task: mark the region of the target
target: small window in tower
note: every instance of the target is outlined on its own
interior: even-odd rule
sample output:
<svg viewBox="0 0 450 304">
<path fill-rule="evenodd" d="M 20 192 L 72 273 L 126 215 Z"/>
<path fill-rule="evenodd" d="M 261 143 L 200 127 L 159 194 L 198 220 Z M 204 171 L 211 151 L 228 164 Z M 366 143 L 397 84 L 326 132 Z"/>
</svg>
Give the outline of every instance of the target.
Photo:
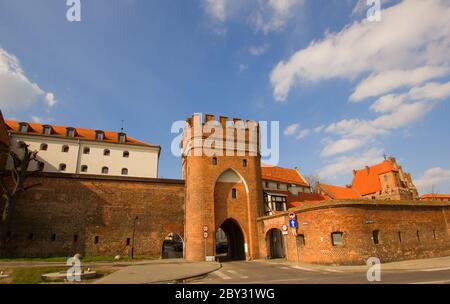
<svg viewBox="0 0 450 304">
<path fill-rule="evenodd" d="M 67 164 L 60 164 L 59 167 L 59 171 L 63 171 L 62 172 L 66 171 L 67 166 L 65 165 Z"/>
<path fill-rule="evenodd" d="M 105 149 L 103 155 L 106 156 L 110 156 L 110 150 L 109 149 Z"/>
<path fill-rule="evenodd" d="M 341 232 L 333 232 L 331 235 L 332 241 L 332 245 L 335 246 L 342 246 L 343 244 L 343 233 Z"/>
<path fill-rule="evenodd" d="M 232 199 L 236 199 L 237 197 L 237 189 L 233 188 L 232 191 Z"/>
<path fill-rule="evenodd" d="M 90 148 L 88 147 L 84 147 L 83 152 L 83 154 L 90 154 Z"/>
<path fill-rule="evenodd" d="M 378 245 L 380 240 L 379 241 L 379 237 L 380 231 L 379 230 L 375 230 L 372 232 L 372 236 L 373 242 L 375 245 Z"/>
<path fill-rule="evenodd" d="M 437 233 L 435 229 L 433 231 L 433 236 L 436 241 L 437 239 Z"/>
<path fill-rule="evenodd" d="M 212 160 L 212 165 L 217 165 L 218 163 L 217 157 L 213 157 Z"/>
<path fill-rule="evenodd" d="M 86 173 L 88 170 L 88 166 L 86 165 L 82 165 L 81 168 L 81 172 Z"/>
<path fill-rule="evenodd" d="M 420 233 L 420 232 L 418 229 L 416 232 L 418 242 L 421 242 Z"/>
<path fill-rule="evenodd" d="M 128 175 L 128 169 L 127 168 L 123 168 L 121 173 L 123 174 L 121 175 Z"/>
<path fill-rule="evenodd" d="M 47 151 L 48 149 L 48 145 L 44 143 L 43 142 L 40 146 L 40 150 L 43 151 Z"/>
<path fill-rule="evenodd" d="M 108 174 L 109 172 L 109 168 L 107 167 L 103 167 L 102 170 L 102 174 Z"/>
<path fill-rule="evenodd" d="M 52 234 L 51 237 L 51 242 L 55 242 L 56 240 L 56 234 Z"/>
<path fill-rule="evenodd" d="M 62 152 L 64 153 L 68 153 L 69 151 L 69 146 L 68 145 L 64 145 L 62 148 Z"/>
<path fill-rule="evenodd" d="M 95 236 L 94 240 L 94 244 L 98 244 L 99 242 L 99 236 Z"/>
<path fill-rule="evenodd" d="M 76 233 L 73 237 L 73 242 L 76 243 L 78 242 L 78 236 Z"/>
<path fill-rule="evenodd" d="M 10 231 L 8 231 L 6 237 L 6 238 L 9 242 L 12 238 L 12 232 Z"/>
<path fill-rule="evenodd" d="M 131 240 L 132 239 L 128 238 L 126 240 L 126 246 L 130 246 L 131 242 Z"/>
<path fill-rule="evenodd" d="M 398 238 L 400 243 L 402 243 L 402 234 L 399 230 L 398 234 Z"/>
<path fill-rule="evenodd" d="M 30 240 L 34 240 L 34 233 L 29 233 L 27 239 Z"/>
<path fill-rule="evenodd" d="M 129 158 L 130 153 L 128 152 L 130 151 L 124 151 L 123 154 L 124 159 L 125 158 Z"/>
<path fill-rule="evenodd" d="M 248 165 L 248 163 L 246 159 L 244 159 L 243 162 L 243 167 L 247 167 Z"/>
</svg>

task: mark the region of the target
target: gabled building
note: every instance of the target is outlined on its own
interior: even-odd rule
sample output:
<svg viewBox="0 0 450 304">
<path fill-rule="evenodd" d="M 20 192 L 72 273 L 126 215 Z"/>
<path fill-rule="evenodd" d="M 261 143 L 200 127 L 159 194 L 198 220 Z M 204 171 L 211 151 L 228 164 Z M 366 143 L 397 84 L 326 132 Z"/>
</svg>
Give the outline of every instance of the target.
<svg viewBox="0 0 450 304">
<path fill-rule="evenodd" d="M 283 212 L 290 208 L 298 205 L 300 201 L 316 198 L 316 195 L 312 194 L 309 183 L 296 168 L 292 169 L 263 165 L 261 166 L 261 172 L 263 187 L 265 207 L 265 215 L 271 215 L 277 212 Z"/>
<path fill-rule="evenodd" d="M 21 152 L 20 146 L 23 142 L 29 145 L 30 150 L 38 151 L 38 157 L 41 162 L 40 168 L 43 172 L 88 175 L 119 176 L 150 178 L 158 178 L 159 146 L 147 144 L 130 137 L 125 133 L 60 126 L 6 120 L 4 124 L 9 135 L 11 143 L 11 149 L 17 153 Z M 34 164 L 28 170 L 36 170 L 39 164 Z"/>
<path fill-rule="evenodd" d="M 419 198 L 417 190 L 413 182 L 410 174 L 405 172 L 400 165 L 398 165 L 394 157 L 390 157 L 380 163 L 372 166 L 367 166 L 363 169 L 353 171 L 354 176 L 351 188 L 364 198 L 368 199 L 387 200 L 416 200 Z"/>
</svg>

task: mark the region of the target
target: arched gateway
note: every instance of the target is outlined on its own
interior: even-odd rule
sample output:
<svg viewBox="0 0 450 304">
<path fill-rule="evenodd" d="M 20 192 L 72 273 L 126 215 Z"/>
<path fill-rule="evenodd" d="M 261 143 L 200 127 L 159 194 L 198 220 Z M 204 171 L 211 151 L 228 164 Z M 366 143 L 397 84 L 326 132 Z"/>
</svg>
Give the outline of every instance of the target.
<svg viewBox="0 0 450 304">
<path fill-rule="evenodd" d="M 186 184 L 185 235 L 185 259 L 198 261 L 215 260 L 217 255 L 225 255 L 230 259 L 254 259 L 259 257 L 259 249 L 256 219 L 262 215 L 263 202 L 261 176 L 261 167 L 259 151 L 259 130 L 257 126 L 250 128 L 248 124 L 238 129 L 230 127 L 230 121 L 225 117 L 220 117 L 216 122 L 213 115 L 206 115 L 202 123 L 200 115 L 195 115 L 187 120 L 188 125 L 185 129 L 183 135 L 183 173 Z M 220 230 L 226 241 L 222 244 L 217 244 L 216 235 Z M 219 136 L 212 142 L 206 143 L 210 134 L 219 134 L 223 131 L 223 137 Z M 227 138 L 226 142 L 219 138 Z M 239 123 L 235 119 L 232 123 Z M 205 134 L 205 127 L 209 133 Z"/>
</svg>

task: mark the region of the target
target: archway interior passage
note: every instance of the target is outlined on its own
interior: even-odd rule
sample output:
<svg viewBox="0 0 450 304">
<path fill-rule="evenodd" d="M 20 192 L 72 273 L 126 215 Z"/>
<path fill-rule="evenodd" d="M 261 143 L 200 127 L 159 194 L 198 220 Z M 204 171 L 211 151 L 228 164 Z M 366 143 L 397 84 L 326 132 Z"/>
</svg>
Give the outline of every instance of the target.
<svg viewBox="0 0 450 304">
<path fill-rule="evenodd" d="M 219 228 L 216 233 L 216 255 L 218 259 L 222 261 L 231 260 L 246 260 L 245 249 L 245 242 L 243 233 L 238 224 L 234 220 L 228 219 Z"/>
<path fill-rule="evenodd" d="M 165 259 L 174 259 L 183 258 L 183 241 L 181 237 L 176 233 L 173 233 L 173 232 L 168 234 L 168 235 L 164 240 L 162 248 L 162 258 Z"/>
<path fill-rule="evenodd" d="M 274 259 L 285 258 L 285 248 L 283 236 L 281 230 L 277 229 L 272 229 L 267 232 L 267 237 L 268 255 L 270 259 Z"/>
</svg>

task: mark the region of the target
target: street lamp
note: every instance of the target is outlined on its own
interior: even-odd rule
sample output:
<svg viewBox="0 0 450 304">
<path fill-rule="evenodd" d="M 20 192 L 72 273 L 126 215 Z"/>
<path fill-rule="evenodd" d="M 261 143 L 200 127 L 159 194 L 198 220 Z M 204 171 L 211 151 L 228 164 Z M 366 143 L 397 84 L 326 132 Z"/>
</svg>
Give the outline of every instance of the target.
<svg viewBox="0 0 450 304">
<path fill-rule="evenodd" d="M 135 258 L 134 257 L 134 252 L 135 236 L 136 225 L 138 218 L 138 217 L 137 215 L 134 219 L 133 223 L 133 227 L 132 242 L 131 255 L 131 259 Z"/>
</svg>

